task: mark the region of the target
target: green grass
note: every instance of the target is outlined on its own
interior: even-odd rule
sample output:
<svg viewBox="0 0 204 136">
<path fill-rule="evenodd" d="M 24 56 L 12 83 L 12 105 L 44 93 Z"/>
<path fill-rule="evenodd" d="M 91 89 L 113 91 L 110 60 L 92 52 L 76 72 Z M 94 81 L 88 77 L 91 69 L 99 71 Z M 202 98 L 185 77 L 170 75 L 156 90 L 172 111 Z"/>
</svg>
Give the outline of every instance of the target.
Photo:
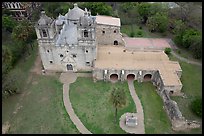
<svg viewBox="0 0 204 136">
<path fill-rule="evenodd" d="M 63 91 L 62 90 L 62 85 L 59 81 L 57 77 L 48 76 L 32 75 L 29 71 L 33 65 L 36 55 L 37 47 L 32 52 L 30 56 L 24 61 L 23 59 L 19 61 L 17 65 L 14 69 L 17 68 L 21 69 L 27 76 L 24 80 L 22 86 L 23 89 L 20 94 L 16 94 L 7 98 L 2 100 L 2 125 L 7 121 L 9 122 L 10 126 L 8 133 L 58 133 L 62 134 L 67 133 L 67 134 L 74 133 L 74 134 L 79 133 L 78 131 L 70 119 L 69 116 L 65 110 L 63 103 L 62 96 Z M 23 106 L 16 114 L 12 114 L 18 106 Z M 28 77 L 32 76 L 31 77 L 31 81 L 27 83 Z"/>
<path fill-rule="evenodd" d="M 113 84 L 109 82 L 98 81 L 95 84 L 91 78 L 85 78 L 79 77 L 81 78 L 77 78 L 76 82 L 70 85 L 70 98 L 75 112 L 82 122 L 87 128 L 89 130 L 93 133 L 96 134 L 121 134 L 126 133 L 119 126 L 119 119 L 121 115 L 127 112 L 136 112 L 135 105 L 129 93 L 127 82 L 122 83 L 120 82 Z M 125 107 L 118 110 L 117 123 L 115 125 L 114 118 L 115 109 L 112 105 L 109 100 L 111 92 L 111 87 L 121 87 L 125 89 L 125 91 L 127 98 L 127 104 Z"/>
<path fill-rule="evenodd" d="M 162 37 L 161 34 L 153 33 L 149 32 L 146 27 L 147 26 L 142 26 L 142 30 L 141 28 L 140 30 L 138 25 L 122 25 L 121 28 L 121 33 L 125 33 L 126 34 L 130 37 L 132 37 L 131 35 L 132 31 L 134 33 L 134 37 L 138 37 L 153 38 L 160 38 Z M 142 33 L 141 35 L 138 33 Z"/>
<path fill-rule="evenodd" d="M 185 62 L 182 62 L 178 60 L 173 56 L 171 54 L 170 58 L 171 60 L 175 60 L 179 61 L 180 65 L 182 69 L 182 74 L 181 81 L 183 85 L 181 92 L 185 92 L 183 93 L 186 94 L 187 98 L 186 99 L 179 97 L 173 97 L 171 98 L 177 102 L 180 109 L 182 113 L 186 119 L 202 121 L 202 119 L 198 117 L 194 114 L 193 113 L 190 108 L 190 104 L 194 99 L 198 97 L 202 97 L 202 67 L 200 66 L 189 64 Z"/>
<path fill-rule="evenodd" d="M 136 81 L 135 80 L 134 84 L 136 92 L 138 96 L 139 97 L 143 107 L 144 113 L 145 132 L 147 134 L 153 134 L 170 133 L 171 131 L 171 124 L 169 119 L 164 109 L 163 108 L 163 102 L 160 96 L 157 94 L 156 89 L 152 84 L 151 82 L 147 82 L 139 83 Z"/>
</svg>

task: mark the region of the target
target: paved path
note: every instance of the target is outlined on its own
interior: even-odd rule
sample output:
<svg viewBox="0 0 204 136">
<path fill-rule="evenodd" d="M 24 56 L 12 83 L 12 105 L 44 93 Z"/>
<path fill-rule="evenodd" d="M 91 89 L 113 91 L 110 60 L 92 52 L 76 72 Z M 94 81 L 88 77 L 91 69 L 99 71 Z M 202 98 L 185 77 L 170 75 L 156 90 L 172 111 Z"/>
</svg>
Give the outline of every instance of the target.
<svg viewBox="0 0 204 136">
<path fill-rule="evenodd" d="M 60 76 L 60 80 L 63 84 L 64 82 L 63 89 L 63 97 L 64 105 L 68 114 L 69 114 L 70 118 L 75 125 L 79 131 L 80 133 L 85 134 L 92 134 L 82 123 L 75 113 L 74 114 L 74 110 L 73 110 L 69 96 L 69 84 L 75 82 L 77 78 L 77 77 L 76 73 L 70 72 L 66 72 L 68 73 L 62 73 Z"/>
<path fill-rule="evenodd" d="M 143 108 L 139 99 L 136 93 L 134 86 L 133 81 L 129 80 L 128 82 L 128 86 L 130 91 L 130 93 L 136 106 L 137 111 L 136 115 L 138 119 L 138 124 L 137 129 L 136 127 L 134 131 L 132 131 L 132 129 L 129 129 L 129 133 L 130 132 L 137 134 L 145 134 L 144 121 L 144 117 Z"/>
<path fill-rule="evenodd" d="M 138 123 L 140 128 L 138 132 L 138 133 L 143 134 L 145 133 L 144 122 L 144 117 L 143 108 L 139 99 L 139 98 L 136 93 L 134 86 L 133 81 L 129 80 L 128 82 L 128 86 L 130 91 L 130 93 L 136 106 L 137 111 Z"/>
</svg>

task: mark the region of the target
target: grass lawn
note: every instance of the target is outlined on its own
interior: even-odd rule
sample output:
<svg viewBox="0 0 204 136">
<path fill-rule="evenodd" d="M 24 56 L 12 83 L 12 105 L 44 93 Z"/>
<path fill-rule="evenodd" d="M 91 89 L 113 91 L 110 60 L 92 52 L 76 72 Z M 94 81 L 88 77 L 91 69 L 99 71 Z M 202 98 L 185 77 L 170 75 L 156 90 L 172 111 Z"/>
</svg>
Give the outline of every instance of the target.
<svg viewBox="0 0 204 136">
<path fill-rule="evenodd" d="M 158 32 L 153 33 L 149 32 L 146 26 L 142 26 L 142 29 L 139 29 L 139 26 L 135 24 L 133 25 L 122 25 L 121 28 L 121 33 L 125 33 L 126 34 L 130 37 L 131 37 L 131 32 L 135 33 L 134 34 L 134 37 L 138 37 L 153 38 L 160 38 L 165 37 L 160 34 L 162 33 L 156 33 Z"/>
<path fill-rule="evenodd" d="M 45 76 L 33 74 L 29 72 L 34 63 L 36 57 L 36 53 L 37 49 L 36 47 L 31 56 L 29 56 L 25 62 L 22 60 L 17 64 L 16 68 L 20 68 L 27 76 L 25 80 L 22 88 L 21 94 L 16 94 L 7 98 L 2 100 L 2 126 L 5 122 L 9 122 L 10 128 L 7 133 L 61 133 L 59 134 L 68 133 L 79 133 L 69 118 L 68 114 L 66 112 L 63 104 L 62 95 L 63 91 L 62 90 L 62 84 L 59 82 L 58 77 L 52 76 Z M 29 81 L 29 77 L 31 77 L 30 79 Z"/>
<path fill-rule="evenodd" d="M 120 134 L 127 133 L 119 127 L 119 119 L 121 115 L 127 112 L 136 112 L 135 105 L 130 95 L 128 87 L 127 82 L 122 83 L 120 82 L 113 84 L 109 82 L 99 81 L 95 83 L 93 82 L 92 78 L 89 78 L 79 77 L 74 83 L 70 85 L 70 98 L 75 112 L 82 122 L 87 128 L 89 130 L 93 133 L 96 134 Z M 118 110 L 117 123 L 115 125 L 114 118 L 115 109 L 112 105 L 109 100 L 111 92 L 111 87 L 120 87 L 124 88 L 126 93 L 127 99 L 127 104 L 125 107 Z"/>
<path fill-rule="evenodd" d="M 164 109 L 163 108 L 163 102 L 160 96 L 157 94 L 156 89 L 152 84 L 151 82 L 147 82 L 139 83 L 136 81 L 135 80 L 134 84 L 136 92 L 138 96 L 139 97 L 143 107 L 144 113 L 145 132 L 147 134 L 153 134 L 170 133 L 171 131 L 171 124 L 169 119 Z"/>
</svg>

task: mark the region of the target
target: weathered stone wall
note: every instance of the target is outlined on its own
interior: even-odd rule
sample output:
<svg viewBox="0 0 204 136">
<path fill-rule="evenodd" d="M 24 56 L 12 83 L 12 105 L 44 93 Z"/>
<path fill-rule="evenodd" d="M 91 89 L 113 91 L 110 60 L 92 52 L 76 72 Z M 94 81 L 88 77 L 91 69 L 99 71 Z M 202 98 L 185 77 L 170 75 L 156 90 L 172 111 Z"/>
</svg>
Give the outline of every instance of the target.
<svg viewBox="0 0 204 136">
<path fill-rule="evenodd" d="M 120 27 L 108 25 L 103 25 L 97 24 L 96 27 L 96 34 L 97 40 L 99 45 L 114 45 L 114 41 L 118 41 L 119 46 L 120 45 L 123 45 L 124 47 L 124 41 L 122 40 L 122 36 L 120 32 Z M 115 34 L 114 32 L 115 30 Z M 106 33 L 103 33 L 104 32 Z"/>
</svg>

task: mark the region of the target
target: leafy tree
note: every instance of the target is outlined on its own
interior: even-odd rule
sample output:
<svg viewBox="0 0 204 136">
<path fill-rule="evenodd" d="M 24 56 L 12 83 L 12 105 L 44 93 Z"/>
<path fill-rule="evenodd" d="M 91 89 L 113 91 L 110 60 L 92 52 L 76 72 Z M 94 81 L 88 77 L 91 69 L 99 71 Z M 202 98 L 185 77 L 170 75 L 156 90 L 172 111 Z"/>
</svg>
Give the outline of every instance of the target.
<svg viewBox="0 0 204 136">
<path fill-rule="evenodd" d="M 10 32 L 12 32 L 14 28 L 17 24 L 16 20 L 14 20 L 11 16 L 3 15 L 2 18 L 2 28 Z"/>
<path fill-rule="evenodd" d="M 168 22 L 168 18 L 165 14 L 157 13 L 156 14 L 150 17 L 149 18 L 147 24 L 148 29 L 152 32 L 156 31 L 161 32 L 165 32 L 167 30 Z"/>
<path fill-rule="evenodd" d="M 95 14 L 96 16 L 98 12 L 99 15 L 107 15 L 109 16 L 113 14 L 112 7 L 103 2 L 85 2 L 79 5 L 81 6 L 79 7 L 86 8 L 89 10 L 91 10 L 91 14 L 95 16 Z"/>
<path fill-rule="evenodd" d="M 191 40 L 193 40 L 192 43 L 189 48 L 190 48 L 191 52 L 192 52 L 193 56 L 195 59 L 199 59 L 202 58 L 202 36 L 201 35 L 199 36 L 193 37 L 195 38 Z"/>
<path fill-rule="evenodd" d="M 138 5 L 138 11 L 139 15 L 143 18 L 143 22 L 141 23 L 145 24 L 146 24 L 146 23 L 151 12 L 151 4 L 149 3 L 143 2 L 139 4 Z"/>
<path fill-rule="evenodd" d="M 187 29 L 184 34 L 182 38 L 182 43 L 183 47 L 188 48 L 194 43 L 194 39 L 197 39 L 197 35 L 199 37 L 200 36 L 200 32 L 199 32 L 196 30 L 189 28 L 191 29 Z"/>
<path fill-rule="evenodd" d="M 126 97 L 124 89 L 117 88 L 113 88 L 113 91 L 112 89 L 110 100 L 111 102 L 115 108 L 115 122 L 117 122 L 117 112 L 118 108 L 119 108 L 123 107 L 126 103 Z"/>
</svg>

